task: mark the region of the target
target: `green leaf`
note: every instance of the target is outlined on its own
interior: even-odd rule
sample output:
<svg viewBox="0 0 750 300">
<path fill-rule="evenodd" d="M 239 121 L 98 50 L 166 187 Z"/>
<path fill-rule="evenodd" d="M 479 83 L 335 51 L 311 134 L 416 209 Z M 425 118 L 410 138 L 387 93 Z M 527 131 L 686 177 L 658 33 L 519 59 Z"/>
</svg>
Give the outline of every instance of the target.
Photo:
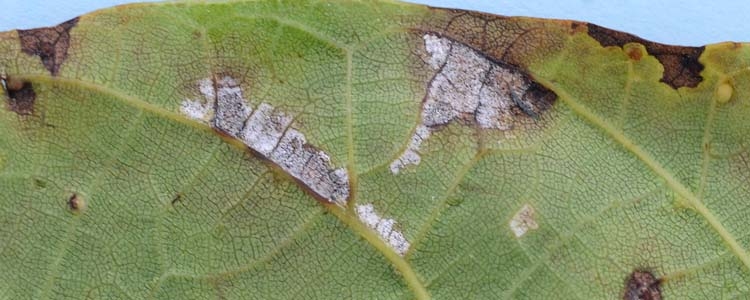
<svg viewBox="0 0 750 300">
<path fill-rule="evenodd" d="M 593 299 L 690 299 L 742 298 L 750 291 L 748 199 L 750 110 L 750 46 L 732 42 L 701 47 L 666 46 L 587 23 L 507 17 L 389 2 L 307 1 L 235 1 L 204 3 L 135 4 L 99 11 L 53 27 L 0 33 L 0 74 L 5 95 L 0 127 L 0 299 L 279 299 L 429 299 Z"/>
</svg>

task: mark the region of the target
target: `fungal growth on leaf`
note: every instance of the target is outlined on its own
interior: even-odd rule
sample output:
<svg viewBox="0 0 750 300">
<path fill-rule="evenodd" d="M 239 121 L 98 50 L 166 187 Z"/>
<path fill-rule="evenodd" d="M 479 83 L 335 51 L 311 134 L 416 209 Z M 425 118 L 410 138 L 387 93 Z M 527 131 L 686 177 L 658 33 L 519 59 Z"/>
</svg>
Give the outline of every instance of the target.
<svg viewBox="0 0 750 300">
<path fill-rule="evenodd" d="M 527 232 L 531 230 L 538 229 L 539 226 L 535 218 L 535 211 L 533 207 L 529 204 L 525 204 L 513 217 L 509 223 L 511 230 L 517 238 L 524 236 Z"/>
<path fill-rule="evenodd" d="M 58 75 L 61 65 L 67 58 L 70 45 L 70 31 L 78 22 L 79 18 L 74 18 L 56 26 L 25 30 L 19 30 L 18 33 L 20 40 L 22 51 L 30 55 L 38 56 L 46 69 L 54 76 Z"/>
<path fill-rule="evenodd" d="M 581 22 L 505 16 L 382 0 L 247 0 L 179 1 L 158 4 L 146 3 L 100 10 L 57 26 L 0 32 L 0 245 L 0 294 L 2 299 L 90 298 L 95 299 L 624 299 L 633 300 L 743 298 L 750 289 L 750 204 L 750 43 L 724 43 L 699 47 L 667 46 Z"/>
<path fill-rule="evenodd" d="M 690 47 L 666 45 L 648 41 L 630 34 L 613 30 L 593 24 L 588 23 L 587 26 L 588 34 L 603 46 L 615 46 L 622 47 L 628 43 L 638 43 L 643 45 L 646 49 L 649 55 L 653 55 L 663 65 L 663 75 L 660 81 L 675 89 L 682 87 L 695 87 L 704 80 L 700 73 L 704 68 L 703 64 L 698 60 L 706 47 Z"/>
<path fill-rule="evenodd" d="M 406 149 L 401 156 L 390 164 L 390 169 L 393 174 L 397 174 L 406 166 L 419 164 L 421 158 L 419 152 L 421 145 L 433 132 L 454 121 L 461 121 L 477 125 L 480 129 L 511 130 L 518 118 L 536 118 L 543 112 L 549 108 L 556 98 L 555 94 L 531 80 L 528 76 L 518 69 L 500 62 L 493 61 L 481 53 L 464 44 L 433 34 L 423 35 L 425 49 L 429 57 L 427 63 L 436 73 L 429 84 L 421 113 L 421 122 L 416 128 Z"/>
<path fill-rule="evenodd" d="M 359 219 L 370 228 L 378 233 L 381 239 L 387 243 L 395 252 L 402 256 L 404 256 L 409 249 L 410 243 L 405 237 L 402 232 L 398 231 L 395 227 L 396 221 L 393 219 L 384 218 L 378 215 L 373 205 L 371 204 L 365 204 L 363 205 L 356 205 L 356 211 Z"/>
<path fill-rule="evenodd" d="M 182 113 L 188 117 L 208 124 L 214 129 L 240 140 L 251 149 L 272 162 L 298 181 L 303 184 L 319 198 L 329 203 L 345 205 L 350 193 L 348 173 L 345 168 L 335 168 L 327 154 L 307 142 L 305 135 L 292 126 L 294 118 L 266 103 L 261 103 L 253 109 L 243 95 L 241 87 L 234 78 L 226 76 L 221 78 L 204 79 L 198 82 L 200 91 L 204 99 L 194 100 L 187 99 L 182 102 L 180 109 Z"/>
</svg>

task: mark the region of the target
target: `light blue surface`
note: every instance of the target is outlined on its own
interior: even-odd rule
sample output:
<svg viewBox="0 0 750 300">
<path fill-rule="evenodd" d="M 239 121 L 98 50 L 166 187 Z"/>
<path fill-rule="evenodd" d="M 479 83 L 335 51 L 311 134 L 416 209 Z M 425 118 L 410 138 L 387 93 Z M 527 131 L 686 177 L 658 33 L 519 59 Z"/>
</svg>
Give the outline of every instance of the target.
<svg viewBox="0 0 750 300">
<path fill-rule="evenodd" d="M 750 11 L 750 0 L 685 0 L 681 1 L 611 0 L 539 0 L 535 1 L 517 0 L 485 0 L 481 1 L 459 0 L 411 0 L 414 2 L 444 7 L 450 7 L 477 10 L 497 14 L 580 20 L 594 23 L 607 27 L 632 33 L 647 39 L 665 43 L 687 45 L 697 45 L 725 41 L 750 41 L 750 26 L 748 22 Z M 122 0 L 74 0 L 68 1 L 46 0 L 0 0 L 0 31 L 18 28 L 30 28 L 53 25 L 93 10 L 134 1 Z"/>
</svg>

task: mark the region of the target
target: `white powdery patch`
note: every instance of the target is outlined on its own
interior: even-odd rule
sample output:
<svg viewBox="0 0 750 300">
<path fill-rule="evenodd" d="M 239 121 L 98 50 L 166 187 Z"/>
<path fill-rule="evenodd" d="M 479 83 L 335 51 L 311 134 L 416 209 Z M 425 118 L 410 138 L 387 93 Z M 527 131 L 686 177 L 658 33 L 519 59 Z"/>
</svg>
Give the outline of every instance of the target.
<svg viewBox="0 0 750 300">
<path fill-rule="evenodd" d="M 421 157 L 418 152 L 422 142 L 428 138 L 430 134 L 430 129 L 423 125 L 419 125 L 412 136 L 408 147 L 401 156 L 390 164 L 390 169 L 393 174 L 398 174 L 401 169 L 409 165 L 417 165 L 421 162 Z"/>
<path fill-rule="evenodd" d="M 256 111 L 247 121 L 241 135 L 241 139 L 249 145 L 253 145 L 253 149 L 267 157 L 271 154 L 273 150 L 278 144 L 286 129 L 292 123 L 292 118 L 280 112 L 274 112 L 274 108 L 270 105 L 262 102 L 257 108 Z"/>
<path fill-rule="evenodd" d="M 420 164 L 421 158 L 418 151 L 423 141 L 427 139 L 431 133 L 456 120 L 463 120 L 475 124 L 484 129 L 510 130 L 516 117 L 522 114 L 534 115 L 548 104 L 537 94 L 531 92 L 532 82 L 526 76 L 516 69 L 491 61 L 480 53 L 461 43 L 432 34 L 423 35 L 426 51 L 429 56 L 427 63 L 436 73 L 428 87 L 425 101 L 422 108 L 421 121 L 411 139 L 410 143 L 401 156 L 391 163 L 390 169 L 393 174 L 397 174 L 406 166 Z"/>
<path fill-rule="evenodd" d="M 513 217 L 509 223 L 510 229 L 518 239 L 524 235 L 530 230 L 538 229 L 538 225 L 535 219 L 535 211 L 533 207 L 528 204 L 524 204 L 524 205 Z"/>
<path fill-rule="evenodd" d="M 378 233 L 382 240 L 389 244 L 392 249 L 401 256 L 405 255 L 409 249 L 410 244 L 406 239 L 403 234 L 395 229 L 394 228 L 396 221 L 392 219 L 385 219 L 379 216 L 375 210 L 373 204 L 363 204 L 365 205 L 358 204 L 356 207 L 356 212 L 360 220 L 370 228 L 374 230 Z"/>
<path fill-rule="evenodd" d="M 214 83 L 213 79 L 203 79 L 198 82 L 199 90 L 203 96 L 203 99 L 194 100 L 192 99 L 186 99 L 181 103 L 180 110 L 185 116 L 203 123 L 207 123 L 214 113 L 213 105 L 216 97 Z"/>
<path fill-rule="evenodd" d="M 255 110 L 250 106 L 236 80 L 228 76 L 217 80 L 207 79 L 199 81 L 199 89 L 206 101 L 185 100 L 180 110 L 191 118 L 203 120 L 208 116 L 213 115 L 209 123 L 214 128 L 240 140 L 247 146 L 265 157 L 303 184 L 319 197 L 330 203 L 345 205 L 350 193 L 348 173 L 344 168 L 334 168 L 327 154 L 309 144 L 303 134 L 291 126 L 293 118 L 266 103 L 261 103 Z"/>
<path fill-rule="evenodd" d="M 181 103 L 180 110 L 183 114 L 192 119 L 200 121 L 205 123 L 209 112 L 211 111 L 211 107 L 206 103 L 200 101 L 192 100 L 185 100 Z"/>
</svg>

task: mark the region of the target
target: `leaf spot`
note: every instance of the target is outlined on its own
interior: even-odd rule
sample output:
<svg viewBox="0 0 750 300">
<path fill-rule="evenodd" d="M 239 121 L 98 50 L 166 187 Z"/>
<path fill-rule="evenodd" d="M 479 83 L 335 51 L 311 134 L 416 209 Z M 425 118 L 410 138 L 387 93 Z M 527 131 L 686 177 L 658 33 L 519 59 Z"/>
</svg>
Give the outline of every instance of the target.
<svg viewBox="0 0 750 300">
<path fill-rule="evenodd" d="M 227 76 L 214 81 L 215 89 L 215 94 L 216 100 L 214 104 L 215 114 L 212 120 L 212 127 L 217 128 L 234 137 L 238 136 L 244 125 L 245 120 L 249 117 L 252 110 L 247 104 L 247 100 L 243 98 L 243 94 L 239 84 L 232 78 Z M 202 91 L 208 98 L 211 93 L 206 93 L 206 91 Z M 201 89 L 205 88 L 202 85 Z"/>
<path fill-rule="evenodd" d="M 645 271 L 641 271 L 635 270 L 629 277 L 626 282 L 625 289 L 623 296 L 623 300 L 661 300 L 662 298 L 660 288 L 661 280 L 657 279 L 652 273 Z"/>
<path fill-rule="evenodd" d="M 623 46 L 629 58 L 633 60 L 634 61 L 640 61 L 644 55 L 643 50 L 639 47 L 632 44 L 628 44 L 624 46 Z"/>
<path fill-rule="evenodd" d="M 481 53 L 461 43 L 433 34 L 423 35 L 425 51 L 429 56 L 427 62 L 436 73 L 429 83 L 421 114 L 421 123 L 417 126 L 408 146 L 401 156 L 391 163 L 390 169 L 393 174 L 397 174 L 406 166 L 419 164 L 421 159 L 418 151 L 423 141 L 427 139 L 431 133 L 452 122 L 458 120 L 477 125 L 483 129 L 510 130 L 520 118 L 536 118 L 550 107 L 556 98 L 555 94 L 531 80 L 528 75 L 514 67 L 500 62 L 492 61 Z"/>
<path fill-rule="evenodd" d="M 318 198 L 328 203 L 333 203 L 344 206 L 350 195 L 350 185 L 347 171 L 343 168 L 336 168 L 332 165 L 330 157 L 323 151 L 308 143 L 304 134 L 291 126 L 294 118 L 266 103 L 260 103 L 254 110 L 244 97 L 242 89 L 235 79 L 227 76 L 220 79 L 206 79 L 199 81 L 199 89 L 205 98 L 201 100 L 185 100 L 180 107 L 181 112 L 191 118 L 207 123 L 213 128 L 240 140 L 251 149 L 269 160 L 306 187 Z"/>
<path fill-rule="evenodd" d="M 6 105 L 7 109 L 16 113 L 16 114 L 24 116 L 33 114 L 36 99 L 36 95 L 31 82 L 18 80 L 11 77 L 2 76 L 1 81 L 6 94 Z"/>
<path fill-rule="evenodd" d="M 617 46 L 625 49 L 627 43 L 638 43 L 643 45 L 649 54 L 654 56 L 662 65 L 664 69 L 662 78 L 660 81 L 675 89 L 682 87 L 695 87 L 704 80 L 700 74 L 704 67 L 698 60 L 706 47 L 687 47 L 667 45 L 652 42 L 633 35 L 613 30 L 593 24 L 587 24 L 588 35 L 597 41 L 604 47 L 613 46 Z M 632 54 L 628 53 L 631 58 L 633 58 Z"/>
<path fill-rule="evenodd" d="M 182 200 L 182 193 L 176 193 L 174 197 L 172 199 L 170 203 L 171 205 L 175 205 L 178 202 Z"/>
<path fill-rule="evenodd" d="M 719 84 L 716 89 L 716 99 L 719 104 L 723 104 L 727 103 L 731 100 L 733 93 L 734 88 L 733 88 L 731 83 L 726 81 Z"/>
<path fill-rule="evenodd" d="M 383 218 L 377 214 L 372 204 L 363 204 L 365 205 L 358 204 L 356 207 L 356 212 L 360 220 L 370 228 L 377 232 L 381 239 L 390 245 L 393 250 L 403 257 L 409 249 L 410 245 L 403 234 L 395 228 L 396 222 L 394 219 L 389 219 Z"/>
<path fill-rule="evenodd" d="M 210 111 L 210 107 L 204 103 L 199 101 L 189 100 L 184 100 L 180 107 L 180 111 L 185 115 L 192 119 L 197 120 L 203 120 L 207 117 L 207 113 Z"/>
<path fill-rule="evenodd" d="M 58 75 L 61 66 L 68 56 L 68 49 L 70 45 L 70 36 L 69 31 L 79 22 L 77 17 L 53 27 L 48 27 L 26 30 L 18 30 L 19 37 L 22 51 L 30 55 L 38 56 L 46 69 L 54 76 Z"/>
<path fill-rule="evenodd" d="M 525 204 L 512 218 L 509 223 L 510 228 L 517 238 L 519 238 L 526 234 L 529 230 L 533 230 L 538 229 L 538 225 L 535 219 L 535 211 L 533 207 L 529 204 Z"/>
<path fill-rule="evenodd" d="M 79 213 L 83 211 L 86 207 L 86 203 L 83 197 L 77 193 L 73 193 L 68 199 L 67 203 L 70 210 L 75 213 Z"/>
</svg>

